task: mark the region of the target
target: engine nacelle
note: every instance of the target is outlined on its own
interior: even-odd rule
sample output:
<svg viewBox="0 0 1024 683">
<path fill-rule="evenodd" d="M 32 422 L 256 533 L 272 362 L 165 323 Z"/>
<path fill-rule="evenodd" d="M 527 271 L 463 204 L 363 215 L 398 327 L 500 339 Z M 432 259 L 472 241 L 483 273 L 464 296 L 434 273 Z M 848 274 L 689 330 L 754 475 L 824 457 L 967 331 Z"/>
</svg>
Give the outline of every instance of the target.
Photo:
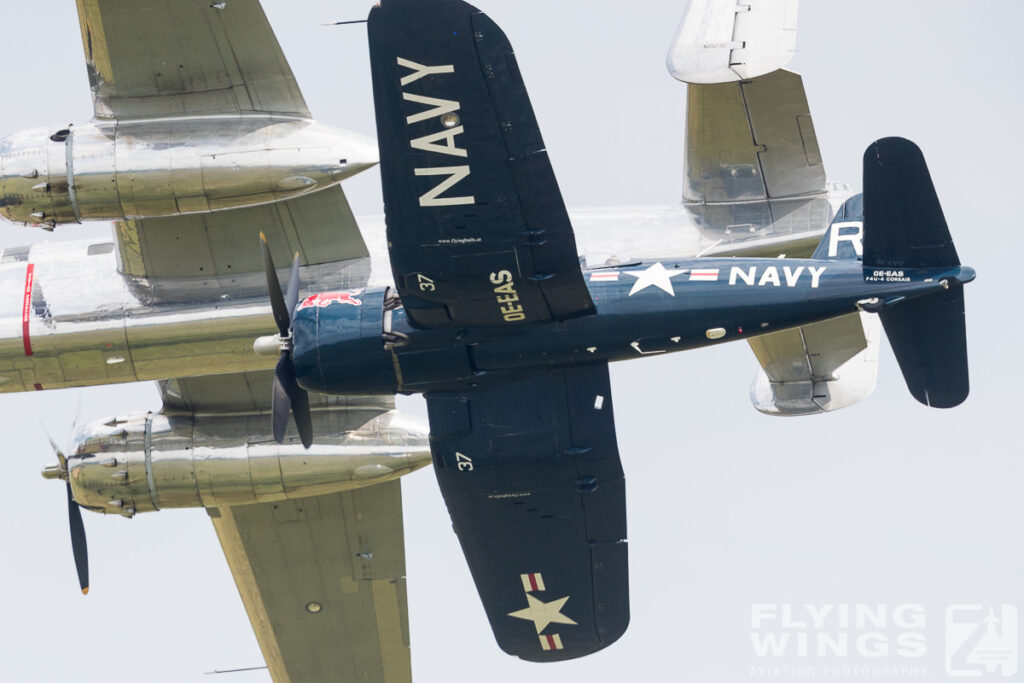
<svg viewBox="0 0 1024 683">
<path fill-rule="evenodd" d="M 292 320 L 293 349 L 292 358 L 297 379 L 302 386 L 312 391 L 341 394 L 370 390 L 381 393 L 399 391 L 395 360 L 390 347 L 401 343 L 406 335 L 394 331 L 392 319 L 399 302 L 390 289 L 358 290 L 314 293 L 297 304 Z"/>
<path fill-rule="evenodd" d="M 182 118 L 127 122 L 94 122 L 61 128 L 25 130 L 0 140 L 0 213 L 10 221 L 47 226 L 89 220 L 149 218 L 208 212 L 280 201 L 328 187 L 377 163 L 377 144 L 365 136 L 306 120 L 284 117 L 233 117 Z"/>
<path fill-rule="evenodd" d="M 264 414 L 202 416 L 145 414 L 94 422 L 75 431 L 68 459 L 68 473 L 75 501 L 93 511 L 126 515 L 169 508 L 235 505 L 301 498 L 368 486 L 401 476 L 431 463 L 427 423 L 395 410 L 383 413 L 354 407 L 343 410 L 317 411 L 312 414 L 316 443 L 307 451 L 296 439 L 279 446 L 269 433 L 270 417 Z"/>
</svg>

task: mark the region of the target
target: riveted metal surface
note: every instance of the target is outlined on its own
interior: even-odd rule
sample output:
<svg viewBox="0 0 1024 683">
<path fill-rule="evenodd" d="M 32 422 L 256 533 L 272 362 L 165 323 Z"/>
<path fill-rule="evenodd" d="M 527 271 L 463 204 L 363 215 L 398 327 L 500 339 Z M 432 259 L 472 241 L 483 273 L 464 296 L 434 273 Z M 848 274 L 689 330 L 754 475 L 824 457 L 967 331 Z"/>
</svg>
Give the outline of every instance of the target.
<svg viewBox="0 0 1024 683">
<path fill-rule="evenodd" d="M 0 146 L 0 169 L 4 179 L 0 189 L 0 215 L 14 222 L 56 224 L 104 219 L 129 219 L 175 216 L 271 203 L 330 187 L 376 163 L 377 154 L 374 142 L 356 133 L 294 117 L 251 115 L 166 118 L 124 122 L 98 121 L 61 128 L 27 130 L 5 138 Z"/>
<path fill-rule="evenodd" d="M 353 489 L 395 479 L 431 462 L 426 423 L 393 410 L 329 408 L 314 412 L 315 445 L 308 451 L 296 440 L 277 445 L 267 432 L 270 422 L 266 413 L 207 415 L 183 415 L 137 414 L 101 420 L 80 427 L 73 436 L 69 469 L 76 501 L 90 509 L 116 514 L 129 507 L 138 512 L 180 507 L 212 507 L 296 499 Z M 114 476 L 124 469 L 128 477 Z"/>
</svg>

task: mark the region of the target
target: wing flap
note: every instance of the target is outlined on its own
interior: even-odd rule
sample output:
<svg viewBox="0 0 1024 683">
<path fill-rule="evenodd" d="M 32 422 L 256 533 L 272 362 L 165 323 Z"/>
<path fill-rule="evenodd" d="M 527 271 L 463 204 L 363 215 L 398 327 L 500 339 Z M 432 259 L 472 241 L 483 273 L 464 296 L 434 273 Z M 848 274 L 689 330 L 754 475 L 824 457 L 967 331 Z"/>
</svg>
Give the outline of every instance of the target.
<svg viewBox="0 0 1024 683">
<path fill-rule="evenodd" d="M 209 278 L 263 271 L 263 262 L 258 246 L 259 231 L 266 233 L 270 244 L 281 253 L 276 257 L 279 263 L 290 262 L 290 251 L 299 251 L 302 265 L 319 264 L 368 256 L 368 252 L 344 193 L 338 185 L 285 201 L 232 210 L 158 218 L 124 220 L 115 222 L 121 268 L 125 275 L 152 278 Z"/>
<path fill-rule="evenodd" d="M 158 382 L 163 405 L 163 412 L 202 414 L 246 413 L 269 411 L 271 406 L 271 390 L 273 378 L 273 369 L 247 372 L 168 379 Z M 394 397 L 389 395 L 332 395 L 309 391 L 310 406 L 315 409 L 329 409 L 344 413 L 381 413 L 394 409 Z M 358 427 L 370 419 L 371 415 L 354 425 L 344 424 L 334 425 L 342 430 Z"/>
<path fill-rule="evenodd" d="M 607 364 L 556 371 L 496 387 L 427 394 L 435 472 L 499 647 L 507 652 L 532 661 L 554 661 L 582 656 L 608 646 L 624 632 L 629 620 L 624 480 L 616 446 Z"/>
</svg>

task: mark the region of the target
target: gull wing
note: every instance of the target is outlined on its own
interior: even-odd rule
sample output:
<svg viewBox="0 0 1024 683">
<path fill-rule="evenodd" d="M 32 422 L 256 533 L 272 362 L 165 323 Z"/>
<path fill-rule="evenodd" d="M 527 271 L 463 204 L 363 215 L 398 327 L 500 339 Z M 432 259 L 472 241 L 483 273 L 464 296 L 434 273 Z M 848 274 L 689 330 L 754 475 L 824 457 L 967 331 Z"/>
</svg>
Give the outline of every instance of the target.
<svg viewBox="0 0 1024 683">
<path fill-rule="evenodd" d="M 497 643 L 504 651 L 530 661 L 558 661 L 586 655 L 611 645 L 625 632 L 629 619 L 625 484 L 616 441 L 607 363 L 559 370 L 505 384 L 426 394 L 435 473 Z"/>
<path fill-rule="evenodd" d="M 309 118 L 310 114 L 297 83 L 258 0 L 230 0 L 221 3 L 208 0 L 76 0 L 88 73 L 93 96 L 95 116 L 100 119 L 131 119 L 183 115 L 238 114 L 252 112 L 283 114 Z"/>
<path fill-rule="evenodd" d="M 291 500 L 207 509 L 212 521 L 272 677 L 277 683 L 333 680 L 378 683 L 401 683 L 411 681 L 402 512 L 400 486 L 397 480 L 350 491 Z M 215 426 L 219 415 L 268 411 L 272 372 L 261 371 L 217 376 L 168 380 L 160 384 L 165 413 L 194 414 L 205 437 L 232 439 L 239 437 L 236 433 L 217 435 Z M 360 426 L 370 417 L 394 408 L 392 396 L 333 397 L 311 393 L 311 403 L 319 420 L 331 423 L 340 433 Z"/>
<path fill-rule="evenodd" d="M 370 11 L 368 30 L 389 251 L 396 286 L 410 321 L 419 328 L 453 325 L 494 325 L 506 328 L 590 314 L 595 310 L 581 273 L 574 235 L 511 44 L 491 18 L 464 2 L 386 0 Z"/>
</svg>

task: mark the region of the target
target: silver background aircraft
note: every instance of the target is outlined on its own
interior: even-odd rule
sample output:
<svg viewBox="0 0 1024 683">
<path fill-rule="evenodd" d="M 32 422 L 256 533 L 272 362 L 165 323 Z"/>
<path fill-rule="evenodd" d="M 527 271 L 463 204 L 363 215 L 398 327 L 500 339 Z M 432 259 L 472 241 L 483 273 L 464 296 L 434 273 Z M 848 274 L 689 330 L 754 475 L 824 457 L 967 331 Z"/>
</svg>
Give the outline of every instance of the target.
<svg viewBox="0 0 1024 683">
<path fill-rule="evenodd" d="M 1019 101 L 1008 84 L 1010 29 L 1022 11 L 1008 2 L 980 12 L 965 4 L 855 4 L 825 8 L 804 2 L 797 59 L 789 66 L 803 75 L 829 177 L 859 186 L 860 154 L 871 139 L 892 133 L 913 137 L 924 149 L 960 250 L 985 271 L 969 296 L 974 387 L 971 400 L 955 412 L 930 414 L 907 399 L 892 358 L 884 355 L 878 390 L 868 401 L 834 415 L 804 420 L 771 420 L 750 409 L 746 390 L 757 363 L 739 345 L 614 369 L 619 406 L 620 439 L 629 481 L 634 615 L 628 636 L 604 654 L 568 664 L 542 667 L 512 661 L 495 649 L 432 478 L 422 474 L 406 479 L 406 528 L 414 676 L 421 680 L 503 679 L 621 678 L 646 661 L 654 670 L 724 680 L 747 679 L 751 602 L 918 602 L 929 608 L 930 651 L 922 663 L 941 668 L 942 610 L 948 602 L 1022 603 L 1020 538 L 1024 516 L 1014 496 L 1021 469 L 1013 426 L 1017 374 L 1013 320 L 1004 320 L 1016 245 L 1013 205 L 1016 177 L 1008 169 L 1021 147 L 1010 135 Z M 152 680 L 198 680 L 200 671 L 256 664 L 262 660 L 209 525 L 202 512 L 168 512 L 131 521 L 88 516 L 94 592 L 84 601 L 75 594 L 60 491 L 37 477 L 50 456 L 38 420 L 62 442 L 81 395 L 83 420 L 159 404 L 151 386 L 130 386 L 4 398 L 9 444 L 5 585 L 7 593 L 0 652 L 10 678 L 47 680 L 72 671 L 81 680 L 130 680 L 141 670 Z M 568 206 L 662 204 L 680 196 L 683 87 L 666 74 L 662 60 L 682 8 L 675 2 L 649 3 L 640 15 L 614 4 L 526 2 L 513 7 L 480 3 L 505 29 L 516 47 Z M 322 122 L 373 133 L 364 35 L 360 27 L 320 28 L 321 21 L 362 17 L 364 5 L 266 3 L 266 10 L 312 110 Z M 68 6 L 40 4 L 7 11 L 7 21 L 26 28 L 7 40 L 2 134 L 52 122 L 36 118 L 41 111 L 79 122 L 90 116 L 76 17 Z M 372 171 L 344 185 L 358 216 L 380 212 Z M 4 225 L 3 244 L 107 234 L 108 227 L 66 228 L 53 236 Z M 39 36 L 46 30 L 46 59 L 30 64 L 26 55 L 39 54 Z M 260 671 L 233 680 L 266 680 Z"/>
</svg>

